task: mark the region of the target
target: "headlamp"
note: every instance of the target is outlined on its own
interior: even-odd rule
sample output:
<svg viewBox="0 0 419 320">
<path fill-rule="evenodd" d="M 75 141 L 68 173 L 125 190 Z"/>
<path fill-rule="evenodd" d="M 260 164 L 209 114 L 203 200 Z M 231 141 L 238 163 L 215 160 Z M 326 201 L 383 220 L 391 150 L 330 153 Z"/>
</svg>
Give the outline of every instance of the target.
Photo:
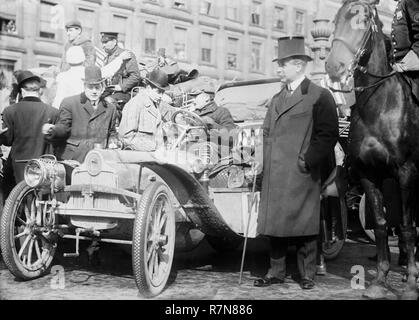
<svg viewBox="0 0 419 320">
<path fill-rule="evenodd" d="M 53 186 L 55 191 L 61 190 L 65 185 L 66 172 L 64 165 L 48 158 L 42 158 L 29 161 L 25 168 L 24 173 L 24 178 L 27 185 L 33 188 L 49 187 Z"/>
</svg>

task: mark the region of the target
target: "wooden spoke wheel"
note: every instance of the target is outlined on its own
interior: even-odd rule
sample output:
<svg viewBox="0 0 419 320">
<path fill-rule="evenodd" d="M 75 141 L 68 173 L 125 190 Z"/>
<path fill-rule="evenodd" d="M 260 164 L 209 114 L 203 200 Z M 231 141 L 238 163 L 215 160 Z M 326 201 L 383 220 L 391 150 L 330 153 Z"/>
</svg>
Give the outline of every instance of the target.
<svg viewBox="0 0 419 320">
<path fill-rule="evenodd" d="M 168 187 L 161 182 L 155 182 L 148 186 L 144 192 L 140 201 L 137 215 L 134 223 L 133 236 L 132 255 L 133 271 L 136 283 L 140 293 L 146 297 L 153 297 L 159 294 L 164 290 L 170 274 L 173 260 L 175 244 L 175 215 Z"/>
<path fill-rule="evenodd" d="M 321 201 L 325 202 L 322 204 L 323 208 L 321 209 L 325 210 L 326 222 L 327 233 L 329 241 L 327 243 L 323 242 L 322 247 L 322 252 L 326 260 L 331 260 L 337 257 L 341 251 L 344 245 L 347 233 L 347 209 L 344 197 L 330 197 Z"/>
<path fill-rule="evenodd" d="M 48 209 L 45 205 L 37 205 L 36 199 L 37 199 L 34 189 L 28 186 L 23 180 L 14 188 L 6 201 L 0 224 L 0 242 L 3 259 L 6 265 L 13 275 L 22 280 L 30 280 L 42 276 L 46 274 L 52 262 L 57 246 L 56 237 L 51 236 L 50 227 L 50 222 L 46 213 L 43 211 Z"/>
</svg>

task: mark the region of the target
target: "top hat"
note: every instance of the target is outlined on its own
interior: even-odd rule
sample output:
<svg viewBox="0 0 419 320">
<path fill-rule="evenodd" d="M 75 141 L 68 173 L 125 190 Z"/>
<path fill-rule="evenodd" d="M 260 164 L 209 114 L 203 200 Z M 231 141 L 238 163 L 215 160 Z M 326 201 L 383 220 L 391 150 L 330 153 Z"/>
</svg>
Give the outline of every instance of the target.
<svg viewBox="0 0 419 320">
<path fill-rule="evenodd" d="M 290 58 L 299 58 L 303 59 L 307 61 L 312 61 L 312 58 L 306 54 L 305 49 L 304 37 L 300 36 L 288 36 L 286 37 L 280 37 L 278 40 L 278 58 L 274 59 L 273 62 L 279 61 Z"/>
<path fill-rule="evenodd" d="M 104 43 L 105 43 L 112 40 L 117 40 L 118 38 L 118 32 L 113 32 L 114 31 L 110 32 L 101 32 L 101 37 L 102 35 L 101 42 Z"/>
<path fill-rule="evenodd" d="M 82 29 L 81 22 L 77 20 L 73 20 L 68 22 L 67 22 L 65 26 L 66 29 L 71 28 L 77 28 Z"/>
<path fill-rule="evenodd" d="M 150 84 L 155 87 L 161 90 L 165 91 L 169 89 L 170 88 L 168 80 L 168 74 L 163 71 L 159 69 L 154 69 L 148 76 L 145 80 Z"/>
<path fill-rule="evenodd" d="M 85 69 L 85 77 L 81 80 L 83 80 L 85 84 L 99 84 L 105 81 L 106 79 L 102 77 L 102 72 L 100 68 L 96 66 L 87 66 Z"/>
<path fill-rule="evenodd" d="M 26 70 L 19 72 L 16 77 L 17 83 L 18 88 L 20 89 L 24 83 L 30 80 L 34 80 L 39 82 L 41 85 L 41 78 L 38 76 L 37 76 L 30 71 Z"/>
</svg>

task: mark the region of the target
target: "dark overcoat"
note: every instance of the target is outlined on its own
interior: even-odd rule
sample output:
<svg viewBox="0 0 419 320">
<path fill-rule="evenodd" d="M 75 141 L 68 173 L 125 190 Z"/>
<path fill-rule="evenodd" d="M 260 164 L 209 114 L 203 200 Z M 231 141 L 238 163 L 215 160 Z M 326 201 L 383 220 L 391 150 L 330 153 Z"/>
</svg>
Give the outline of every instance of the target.
<svg viewBox="0 0 419 320">
<path fill-rule="evenodd" d="M 122 64 L 120 68 L 112 78 L 110 83 L 113 85 L 120 85 L 122 92 L 126 93 L 130 93 L 132 89 L 140 84 L 141 76 L 138 64 L 134 53 L 131 52 L 131 59 L 125 60 Z M 121 48 L 117 46 L 111 54 L 106 57 L 105 61 L 105 65 L 107 65 L 117 58 L 120 54 L 127 50 Z"/>
<path fill-rule="evenodd" d="M 412 50 L 419 56 L 419 0 L 400 0 L 397 5 L 392 24 L 392 31 L 393 57 L 397 62 L 403 59 L 410 50 Z"/>
<path fill-rule="evenodd" d="M 260 207 L 258 219 L 258 234 L 279 237 L 289 237 L 315 235 L 319 233 L 320 211 L 320 194 L 321 188 L 320 165 L 333 150 L 338 138 L 338 120 L 335 102 L 331 94 L 326 90 L 305 79 L 300 86 L 296 89 L 291 97 L 287 99 L 283 90 L 271 99 L 263 126 L 264 134 L 264 167 Z"/>
<path fill-rule="evenodd" d="M 117 112 L 115 107 L 102 101 L 99 102 L 96 111 L 94 109 L 84 93 L 70 97 L 64 99 L 59 110 L 59 117 L 57 123 L 48 138 L 57 142 L 61 141 L 63 148 L 57 156 L 61 159 L 66 160 L 76 160 L 82 163 L 87 153 L 94 148 L 95 144 L 100 144 L 103 148 L 107 147 L 111 137 L 117 139 L 117 133 L 115 128 Z"/>
<path fill-rule="evenodd" d="M 232 115 L 228 109 L 217 105 L 213 100 L 206 105 L 202 109 L 193 111 L 201 117 L 207 116 L 213 119 L 215 123 L 211 128 L 219 130 L 223 128 L 230 130 L 236 128 Z"/>
<path fill-rule="evenodd" d="M 42 126 L 46 123 L 56 123 L 58 116 L 58 110 L 42 102 L 39 98 L 33 97 L 27 97 L 22 99 L 19 103 L 10 106 L 5 109 L 3 113 L 3 126 L 9 130 L 0 136 L 0 143 L 7 146 L 11 146 L 9 157 L 12 162 L 13 170 L 16 184 L 24 179 L 24 170 L 26 163 L 18 163 L 15 161 L 24 160 L 28 160 L 39 157 L 44 154 L 53 152 L 49 149 L 49 145 L 44 138 L 42 131 Z"/>
</svg>

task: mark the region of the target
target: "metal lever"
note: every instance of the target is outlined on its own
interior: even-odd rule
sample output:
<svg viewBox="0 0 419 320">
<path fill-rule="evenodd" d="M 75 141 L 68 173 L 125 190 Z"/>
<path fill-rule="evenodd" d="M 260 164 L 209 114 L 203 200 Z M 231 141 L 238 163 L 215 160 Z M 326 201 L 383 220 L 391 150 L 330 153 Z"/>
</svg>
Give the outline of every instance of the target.
<svg viewBox="0 0 419 320">
<path fill-rule="evenodd" d="M 66 257 L 79 257 L 79 239 L 80 233 L 84 230 L 82 229 L 78 228 L 75 230 L 76 234 L 76 252 L 74 253 L 64 253 L 63 256 Z"/>
</svg>

